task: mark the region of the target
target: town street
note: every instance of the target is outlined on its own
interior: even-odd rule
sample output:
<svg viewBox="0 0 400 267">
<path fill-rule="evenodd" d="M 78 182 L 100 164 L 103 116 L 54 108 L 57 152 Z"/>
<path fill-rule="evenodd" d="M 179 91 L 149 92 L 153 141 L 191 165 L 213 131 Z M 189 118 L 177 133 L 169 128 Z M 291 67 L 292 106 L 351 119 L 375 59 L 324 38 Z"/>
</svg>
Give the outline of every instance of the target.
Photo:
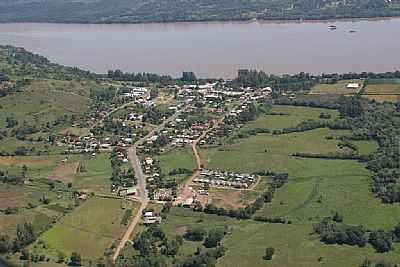
<svg viewBox="0 0 400 267">
<path fill-rule="evenodd" d="M 117 247 L 113 256 L 113 261 L 115 262 L 120 254 L 125 245 L 129 240 L 136 226 L 140 221 L 143 211 L 147 206 L 149 200 L 147 195 L 146 188 L 146 177 L 143 172 L 137 152 L 137 146 L 143 144 L 146 140 L 152 136 L 157 132 L 162 130 L 166 125 L 174 120 L 178 117 L 181 112 L 181 109 L 174 114 L 166 119 L 165 121 L 135 143 L 128 151 L 128 157 L 131 163 L 135 173 L 135 177 L 137 178 L 138 192 L 138 201 L 140 201 L 141 205 L 137 213 L 131 222 L 128 228 Z"/>
</svg>

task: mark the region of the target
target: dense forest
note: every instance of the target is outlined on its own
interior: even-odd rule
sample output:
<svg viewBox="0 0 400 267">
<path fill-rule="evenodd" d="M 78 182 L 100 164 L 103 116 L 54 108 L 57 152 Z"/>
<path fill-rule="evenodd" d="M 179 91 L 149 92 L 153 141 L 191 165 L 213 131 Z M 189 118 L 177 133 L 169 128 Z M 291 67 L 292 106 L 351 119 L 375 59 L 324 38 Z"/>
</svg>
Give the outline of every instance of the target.
<svg viewBox="0 0 400 267">
<path fill-rule="evenodd" d="M 166 0 L 157 1 L 141 0 L 116 0 L 111 3 L 105 0 L 79 0 L 75 1 L 53 0 L 21 0 L 17 1 L 7 0 L 0 0 L 0 22 L 25 22 L 90 23 L 138 23 L 161 22 L 202 21 L 250 20 L 254 19 L 269 20 L 307 20 L 369 17 L 400 16 L 400 4 L 399 0 L 388 1 L 384 0 L 286 0 L 279 1 L 267 0 L 257 0 L 253 1 L 243 0 L 223 0 L 219 1 L 211 0 L 184 0 L 180 1 Z"/>
</svg>

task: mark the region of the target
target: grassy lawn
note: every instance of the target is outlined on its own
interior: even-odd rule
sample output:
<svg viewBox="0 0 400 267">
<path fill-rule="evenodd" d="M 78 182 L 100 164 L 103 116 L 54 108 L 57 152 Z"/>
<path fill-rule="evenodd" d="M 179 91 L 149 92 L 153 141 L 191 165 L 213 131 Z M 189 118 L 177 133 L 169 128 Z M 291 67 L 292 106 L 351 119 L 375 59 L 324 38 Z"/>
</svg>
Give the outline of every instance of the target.
<svg viewBox="0 0 400 267">
<path fill-rule="evenodd" d="M 353 95 L 357 93 L 358 89 L 348 89 L 346 86 L 350 83 L 356 83 L 360 84 L 360 88 L 362 87 L 363 83 L 363 81 L 357 80 L 341 80 L 334 84 L 318 84 L 311 89 L 311 94 L 326 94 L 347 95 Z"/>
<path fill-rule="evenodd" d="M 73 187 L 78 190 L 87 190 L 91 192 L 102 193 L 106 194 L 110 192 L 111 182 L 111 164 L 109 158 L 109 153 L 102 153 L 92 157 L 87 157 L 81 162 L 83 165 L 83 171 L 77 174 L 74 181 Z"/>
<path fill-rule="evenodd" d="M 95 197 L 88 200 L 65 217 L 40 237 L 47 245 L 46 254 L 56 256 L 58 251 L 68 255 L 75 251 L 81 253 L 84 258 L 97 258 L 103 255 L 104 250 L 110 247 L 113 241 L 117 239 L 122 234 L 125 227 L 120 223 L 124 213 L 122 206 L 122 200 L 114 199 L 97 198 Z M 36 246 L 36 250 L 42 250 L 43 248 Z"/>
<path fill-rule="evenodd" d="M 295 126 L 304 121 L 308 119 L 321 120 L 319 116 L 322 112 L 327 113 L 332 115 L 332 118 L 335 118 L 338 114 L 336 110 L 303 107 L 289 106 L 279 105 L 281 106 L 274 106 L 271 111 L 272 112 L 286 114 L 288 115 L 266 115 L 258 117 L 255 121 L 250 122 L 243 127 L 242 130 L 247 130 L 257 128 L 268 128 L 272 130 L 286 128 Z"/>
</svg>

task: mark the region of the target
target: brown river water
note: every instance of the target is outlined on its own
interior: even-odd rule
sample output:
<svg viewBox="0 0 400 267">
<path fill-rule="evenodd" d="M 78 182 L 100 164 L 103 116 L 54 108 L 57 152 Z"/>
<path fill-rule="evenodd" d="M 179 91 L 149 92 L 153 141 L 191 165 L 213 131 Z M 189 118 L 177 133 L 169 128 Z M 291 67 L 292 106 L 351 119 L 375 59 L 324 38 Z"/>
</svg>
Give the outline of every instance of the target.
<svg viewBox="0 0 400 267">
<path fill-rule="evenodd" d="M 380 72 L 400 69 L 400 19 L 388 19 L 384 20 L 372 20 L 300 23 L 292 22 L 229 22 L 195 23 L 139 24 L 112 25 L 94 24 L 37 24 L 33 23 L 13 24 L 0 24 L 0 44 L 9 44 L 22 47 L 45 56 L 54 62 L 77 67 L 104 74 L 108 69 L 118 69 L 131 72 L 152 72 L 172 75 L 178 77 L 182 71 L 193 71 L 200 77 L 220 77 L 227 78 L 234 77 L 238 68 L 253 68 L 276 74 L 294 73 L 302 71 L 314 73 L 349 72 L 371 71 Z M 337 25 L 337 30 L 330 30 L 328 25 Z"/>
</svg>

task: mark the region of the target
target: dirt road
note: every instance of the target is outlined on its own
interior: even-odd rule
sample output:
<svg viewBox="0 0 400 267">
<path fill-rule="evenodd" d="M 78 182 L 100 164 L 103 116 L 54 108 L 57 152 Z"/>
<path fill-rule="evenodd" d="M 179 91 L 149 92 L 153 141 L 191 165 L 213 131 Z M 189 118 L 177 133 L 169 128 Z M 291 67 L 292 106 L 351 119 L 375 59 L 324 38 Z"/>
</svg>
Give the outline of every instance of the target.
<svg viewBox="0 0 400 267">
<path fill-rule="evenodd" d="M 138 183 L 138 201 L 140 201 L 141 205 L 137 213 L 131 222 L 129 226 L 116 249 L 112 259 L 114 263 L 129 240 L 136 226 L 140 221 L 142 215 L 142 211 L 147 207 L 149 200 L 147 195 L 146 184 L 146 177 L 144 173 L 141 165 L 140 160 L 137 154 L 137 146 L 143 144 L 146 140 L 152 136 L 157 132 L 161 130 L 170 122 L 176 119 L 182 111 L 178 111 L 167 119 L 161 124 L 151 131 L 145 136 L 136 142 L 128 151 L 128 157 L 131 163 L 135 173 Z"/>
<path fill-rule="evenodd" d="M 147 207 L 148 201 L 146 200 L 141 200 L 141 205 L 135 216 L 128 227 L 128 228 L 117 247 L 112 259 L 115 263 L 117 259 L 125 245 L 130 239 L 131 235 L 133 232 L 136 226 L 139 222 L 141 218 L 143 210 Z"/>
</svg>

